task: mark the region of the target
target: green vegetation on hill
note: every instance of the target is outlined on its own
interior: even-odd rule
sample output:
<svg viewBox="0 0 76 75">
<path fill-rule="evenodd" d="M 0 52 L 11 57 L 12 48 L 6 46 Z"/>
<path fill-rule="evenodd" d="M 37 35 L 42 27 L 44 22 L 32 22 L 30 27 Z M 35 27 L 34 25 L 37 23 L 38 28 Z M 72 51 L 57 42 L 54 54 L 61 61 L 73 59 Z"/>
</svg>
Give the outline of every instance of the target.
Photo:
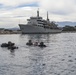
<svg viewBox="0 0 76 75">
<path fill-rule="evenodd" d="M 66 25 L 67 26 L 63 27 L 63 31 L 76 31 L 76 26 L 72 26 Z"/>
</svg>

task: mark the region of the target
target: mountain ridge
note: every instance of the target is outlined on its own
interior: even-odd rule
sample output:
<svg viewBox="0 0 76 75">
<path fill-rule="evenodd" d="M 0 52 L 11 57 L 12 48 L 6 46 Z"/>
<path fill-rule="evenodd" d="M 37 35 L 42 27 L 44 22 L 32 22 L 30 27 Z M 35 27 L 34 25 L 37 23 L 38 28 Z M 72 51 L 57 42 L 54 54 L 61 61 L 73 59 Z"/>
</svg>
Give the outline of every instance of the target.
<svg viewBox="0 0 76 75">
<path fill-rule="evenodd" d="M 64 21 L 60 22 L 55 22 L 59 25 L 57 26 L 63 27 L 67 25 L 72 26 L 76 26 L 76 22 L 67 21 Z"/>
</svg>

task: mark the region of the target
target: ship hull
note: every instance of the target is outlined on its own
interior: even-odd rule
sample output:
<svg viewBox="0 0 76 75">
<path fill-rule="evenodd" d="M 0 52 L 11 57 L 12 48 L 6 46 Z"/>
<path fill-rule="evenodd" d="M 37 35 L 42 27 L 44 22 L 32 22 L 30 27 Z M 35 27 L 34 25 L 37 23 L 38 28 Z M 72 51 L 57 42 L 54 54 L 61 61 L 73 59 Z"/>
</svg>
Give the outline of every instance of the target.
<svg viewBox="0 0 76 75">
<path fill-rule="evenodd" d="M 61 33 L 62 30 L 60 29 L 55 29 L 45 28 L 40 26 L 28 25 L 19 24 L 19 26 L 22 32 L 22 34 L 43 34 L 56 33 Z"/>
</svg>

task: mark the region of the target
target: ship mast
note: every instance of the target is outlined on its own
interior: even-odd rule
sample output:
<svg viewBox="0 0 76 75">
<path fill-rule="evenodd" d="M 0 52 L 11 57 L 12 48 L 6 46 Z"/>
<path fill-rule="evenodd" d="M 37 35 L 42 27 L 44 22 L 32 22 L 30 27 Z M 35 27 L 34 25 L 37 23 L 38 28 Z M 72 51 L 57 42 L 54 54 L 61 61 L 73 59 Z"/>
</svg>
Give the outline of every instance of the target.
<svg viewBox="0 0 76 75">
<path fill-rule="evenodd" d="M 39 9 L 38 7 L 37 14 L 38 19 L 39 17 Z"/>
<path fill-rule="evenodd" d="M 49 21 L 48 14 L 48 10 L 47 13 L 47 21 Z"/>
</svg>

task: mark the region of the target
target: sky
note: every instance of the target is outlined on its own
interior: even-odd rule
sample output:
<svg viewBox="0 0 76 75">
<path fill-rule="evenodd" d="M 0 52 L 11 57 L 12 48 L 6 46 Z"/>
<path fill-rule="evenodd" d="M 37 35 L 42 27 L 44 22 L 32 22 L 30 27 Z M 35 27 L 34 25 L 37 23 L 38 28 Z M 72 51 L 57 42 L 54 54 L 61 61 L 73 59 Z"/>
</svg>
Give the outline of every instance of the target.
<svg viewBox="0 0 76 75">
<path fill-rule="evenodd" d="M 48 11 L 50 21 L 60 22 L 61 21 L 69 21 L 76 22 L 76 0 L 0 0 L 0 28 L 9 28 L 18 27 L 18 25 L 19 23 L 24 24 L 28 23 L 27 22 L 27 18 L 28 19 L 30 18 L 28 17 L 35 16 L 37 15 L 37 11 L 39 7 L 40 16 L 44 18 L 45 19 L 46 19 L 47 11 Z"/>
</svg>

